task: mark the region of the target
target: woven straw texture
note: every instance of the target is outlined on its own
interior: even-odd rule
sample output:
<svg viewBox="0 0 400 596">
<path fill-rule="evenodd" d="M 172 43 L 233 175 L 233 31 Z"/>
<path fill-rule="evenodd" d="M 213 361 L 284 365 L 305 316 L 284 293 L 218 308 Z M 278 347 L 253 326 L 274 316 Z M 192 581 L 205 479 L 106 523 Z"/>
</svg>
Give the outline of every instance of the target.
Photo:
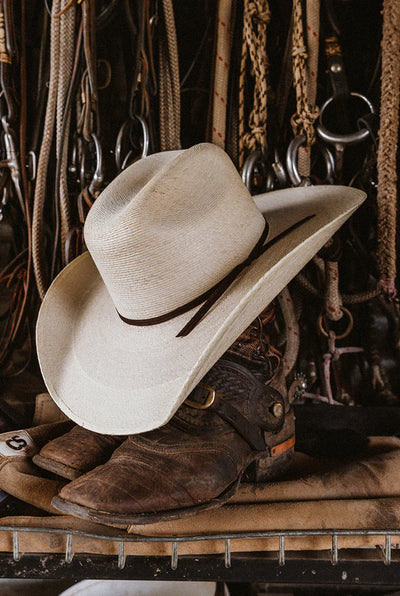
<svg viewBox="0 0 400 596">
<path fill-rule="evenodd" d="M 91 255 L 86 252 L 65 268 L 54 281 L 42 303 L 37 326 L 37 342 L 40 366 L 50 394 L 62 410 L 77 423 L 94 431 L 111 434 L 128 434 L 147 431 L 165 424 L 198 382 L 240 334 L 313 256 L 361 203 L 366 195 L 361 191 L 349 187 L 321 186 L 280 190 L 256 197 L 254 203 L 247 191 L 230 172 L 231 166 L 221 148 L 203 147 L 173 155 L 169 168 L 163 162 L 164 157 L 154 156 L 160 167 L 154 175 L 153 159 L 147 158 L 140 161 L 138 167 L 124 173 L 124 194 L 99 202 L 96 215 L 90 217 L 88 244 L 92 246 L 98 224 L 103 223 L 104 244 L 123 239 L 132 252 L 130 262 L 127 248 L 117 256 L 120 244 L 115 247 L 114 264 L 111 273 L 97 244 L 94 251 L 96 260 L 105 267 L 115 294 L 128 307 L 130 297 L 135 312 L 147 315 L 164 306 L 166 313 L 173 297 L 181 306 L 189 295 L 187 289 L 199 288 L 203 279 L 212 282 L 223 262 L 226 267 L 230 261 L 229 252 L 234 250 L 238 263 L 260 233 L 260 218 L 268 220 L 270 240 L 307 216 L 315 215 L 280 239 L 241 273 L 199 324 L 187 337 L 175 337 L 197 309 L 188 312 L 161 324 L 144 327 L 127 325 L 118 316 L 115 304 Z M 195 228 L 200 217 L 202 224 L 199 243 L 195 248 L 185 240 L 188 229 Z M 188 190 L 190 184 L 204 190 L 193 197 L 180 195 Z M 151 293 L 152 286 L 154 296 L 151 305 L 146 307 L 144 292 Z M 199 152 L 204 154 L 207 174 L 197 161 Z M 130 283 L 125 267 L 137 277 L 135 283 Z M 176 213 L 170 219 L 164 212 L 168 206 Z M 162 260 L 163 266 L 159 277 L 158 259 Z M 206 209 L 214 200 L 221 204 Z M 137 280 L 146 279 L 145 289 Z M 194 180 L 188 183 L 188 171 Z M 140 266 L 146 269 L 140 278 Z M 140 200 L 140 210 L 133 207 Z M 153 249 L 163 247 L 161 254 Z"/>
</svg>

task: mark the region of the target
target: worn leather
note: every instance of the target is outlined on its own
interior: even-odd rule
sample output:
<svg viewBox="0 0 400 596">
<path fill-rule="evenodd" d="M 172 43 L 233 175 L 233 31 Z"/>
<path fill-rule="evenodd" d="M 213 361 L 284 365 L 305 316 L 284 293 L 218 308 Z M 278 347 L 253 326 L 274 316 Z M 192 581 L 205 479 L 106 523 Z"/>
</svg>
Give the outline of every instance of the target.
<svg viewBox="0 0 400 596">
<path fill-rule="evenodd" d="M 215 401 L 210 408 L 203 410 L 194 408 L 186 403 L 204 404 L 204 396 L 201 390 L 196 389 L 168 424 L 153 431 L 128 437 L 107 463 L 77 479 L 62 489 L 59 496 L 63 503 L 79 506 L 68 510 L 74 514 L 99 520 L 98 513 L 111 517 L 110 521 L 148 514 L 179 511 L 183 514 L 189 510 L 205 504 L 221 505 L 228 490 L 234 490 L 244 470 L 253 462 L 260 459 L 273 461 L 269 444 L 277 445 L 281 432 L 287 439 L 288 427 L 284 425 L 285 412 L 289 407 L 280 393 L 264 383 L 237 359 L 222 358 L 205 376 L 201 385 L 211 387 L 216 393 Z M 275 404 L 279 405 L 280 417 L 274 417 L 272 411 Z M 54 505 L 59 508 L 59 502 L 54 501 Z M 293 427 L 288 431 L 293 435 Z"/>
<path fill-rule="evenodd" d="M 71 425 L 70 421 L 48 423 L 22 430 L 15 430 L 0 434 L 0 489 L 24 502 L 54 514 L 58 512 L 51 505 L 52 498 L 60 489 L 64 483 L 60 478 L 50 478 L 45 476 L 42 471 L 32 464 L 32 455 L 37 451 L 47 442 L 62 433 L 66 432 Z"/>
<path fill-rule="evenodd" d="M 380 545 L 384 544 L 384 537 L 377 535 L 365 535 L 362 531 L 398 528 L 400 521 L 400 498 L 382 498 L 377 499 L 344 499 L 290 503 L 272 503 L 249 505 L 227 505 L 217 510 L 205 512 L 191 518 L 145 526 L 141 525 L 131 526 L 128 530 L 136 540 L 124 544 L 124 555 L 129 556 L 160 556 L 171 557 L 172 543 L 175 537 L 197 535 L 205 536 L 204 540 L 178 542 L 178 556 L 224 554 L 226 546 L 224 538 L 217 538 L 218 534 L 302 530 L 326 530 L 319 536 L 289 536 L 285 538 L 286 551 L 326 550 L 325 557 L 332 547 L 332 538 L 326 528 L 359 530 L 362 535 L 338 536 L 338 549 Z M 65 555 L 68 532 L 73 534 L 72 548 L 74 554 L 113 555 L 116 567 L 121 541 L 130 535 L 126 532 L 68 516 L 34 517 L 30 516 L 4 517 L 1 525 L 21 527 L 26 531 L 18 532 L 20 552 L 26 554 L 51 553 Z M 276 536 L 267 538 L 231 539 L 230 550 L 234 553 L 271 551 L 276 560 L 280 539 Z M 13 553 L 13 531 L 4 529 L 0 534 L 0 551 Z M 154 542 L 139 542 L 143 536 L 153 536 Z M 27 527 L 43 528 L 43 532 L 26 532 Z M 391 538 L 393 547 L 399 540 L 398 535 Z M 99 535 L 106 536 L 106 540 L 100 539 Z M 182 564 L 180 557 L 178 565 Z"/>
<path fill-rule="evenodd" d="M 85 429 L 79 426 L 74 426 L 69 432 L 49 442 L 43 447 L 38 455 L 34 456 L 33 460 L 35 464 L 42 468 L 53 472 L 65 478 L 74 479 L 101 464 L 107 461 L 114 451 L 122 442 L 124 438 L 118 436 L 102 435 Z"/>
</svg>

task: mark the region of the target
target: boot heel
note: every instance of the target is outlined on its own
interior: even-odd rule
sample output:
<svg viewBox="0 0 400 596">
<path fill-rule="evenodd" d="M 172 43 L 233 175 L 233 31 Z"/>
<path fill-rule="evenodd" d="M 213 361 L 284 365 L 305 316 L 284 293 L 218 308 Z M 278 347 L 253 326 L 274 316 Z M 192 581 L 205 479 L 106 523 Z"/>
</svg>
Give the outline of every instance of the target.
<svg viewBox="0 0 400 596">
<path fill-rule="evenodd" d="M 294 417 L 292 410 L 287 414 L 283 428 L 275 436 L 271 433 L 266 433 L 265 438 L 268 449 L 267 453 L 260 453 L 258 459 L 251 464 L 246 470 L 244 477 L 244 482 L 252 482 L 259 483 L 268 482 L 284 475 L 293 461 L 295 440 Z"/>
<path fill-rule="evenodd" d="M 294 457 L 294 436 L 284 443 L 288 443 L 284 450 L 274 455 L 262 457 L 253 463 L 249 475 L 250 481 L 257 483 L 264 483 L 280 477 L 284 475 L 291 465 Z"/>
</svg>

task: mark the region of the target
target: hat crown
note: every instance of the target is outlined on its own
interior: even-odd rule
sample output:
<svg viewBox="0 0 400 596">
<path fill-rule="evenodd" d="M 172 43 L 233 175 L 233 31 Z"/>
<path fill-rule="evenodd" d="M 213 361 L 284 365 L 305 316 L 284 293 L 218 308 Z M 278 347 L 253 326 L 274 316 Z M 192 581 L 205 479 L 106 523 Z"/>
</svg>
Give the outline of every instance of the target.
<svg viewBox="0 0 400 596">
<path fill-rule="evenodd" d="M 231 161 L 223 150 L 212 144 L 204 143 L 187 150 L 166 152 L 149 156 L 131 165 L 112 181 L 98 198 L 89 212 L 85 225 L 85 241 L 118 312 L 125 317 L 132 319 L 145 319 L 161 316 L 192 301 L 214 286 L 237 265 L 247 258 L 263 232 L 265 221 Z"/>
</svg>

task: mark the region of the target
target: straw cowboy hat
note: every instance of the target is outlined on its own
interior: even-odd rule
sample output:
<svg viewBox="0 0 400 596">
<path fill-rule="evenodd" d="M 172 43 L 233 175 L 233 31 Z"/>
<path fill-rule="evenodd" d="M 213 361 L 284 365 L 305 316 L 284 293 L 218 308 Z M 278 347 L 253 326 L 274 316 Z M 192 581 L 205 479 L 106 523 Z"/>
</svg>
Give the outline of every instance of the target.
<svg viewBox="0 0 400 596">
<path fill-rule="evenodd" d="M 217 146 L 206 143 L 184 150 L 154 154 L 133 164 L 121 173 L 101 194 L 90 211 L 85 224 L 85 240 L 89 250 L 69 264 L 54 280 L 43 301 L 37 323 L 37 348 L 42 373 L 49 392 L 59 407 L 77 424 L 96 432 L 110 434 L 132 434 L 154 429 L 166 423 L 200 380 L 247 326 L 315 254 L 362 202 L 366 194 L 354 188 L 329 186 L 287 189 L 251 197 L 229 157 Z"/>
</svg>

